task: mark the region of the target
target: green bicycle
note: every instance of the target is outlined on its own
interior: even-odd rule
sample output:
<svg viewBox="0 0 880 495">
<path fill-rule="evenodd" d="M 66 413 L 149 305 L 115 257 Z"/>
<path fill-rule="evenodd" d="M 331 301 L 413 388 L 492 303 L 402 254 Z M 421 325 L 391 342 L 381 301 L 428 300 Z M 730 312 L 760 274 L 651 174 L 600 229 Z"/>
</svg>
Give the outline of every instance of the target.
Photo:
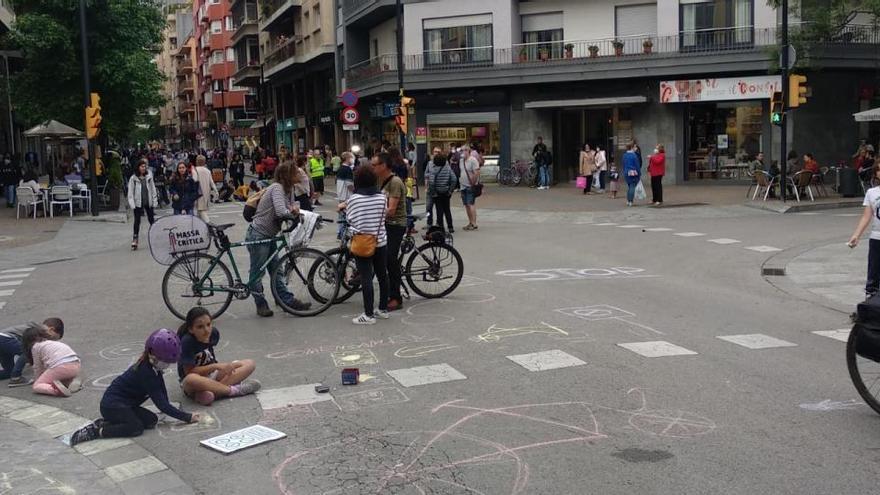
<svg viewBox="0 0 880 495">
<path fill-rule="evenodd" d="M 314 316 L 326 310 L 337 296 L 340 286 L 340 279 L 334 260 L 321 251 L 306 247 L 317 229 L 330 220 L 319 219 L 313 228 L 292 245 L 287 241 L 287 235 L 295 229 L 299 222 L 298 216 L 285 219 L 290 224 L 274 238 L 251 242 L 230 242 L 224 231 L 235 224 L 209 225 L 214 243 L 218 250 L 215 256 L 202 251 L 189 252 L 178 257 L 168 268 L 163 278 L 162 289 L 163 300 L 170 311 L 178 318 L 185 319 L 186 313 L 194 306 L 205 306 L 211 313 L 212 319 L 216 319 L 227 310 L 233 298 L 240 300 L 248 299 L 251 294 L 250 285 L 262 278 L 270 263 L 277 257 L 283 259 L 270 274 L 271 291 L 276 302 L 285 312 L 299 316 Z M 259 274 L 246 282 L 242 280 L 232 249 L 250 245 L 271 243 L 274 249 L 272 254 L 260 268 Z M 300 302 L 309 303 L 294 306 L 294 301 L 286 300 L 277 289 L 282 284 L 287 286 L 290 293 L 294 294 Z M 228 257 L 232 273 L 222 260 L 224 256 Z"/>
</svg>

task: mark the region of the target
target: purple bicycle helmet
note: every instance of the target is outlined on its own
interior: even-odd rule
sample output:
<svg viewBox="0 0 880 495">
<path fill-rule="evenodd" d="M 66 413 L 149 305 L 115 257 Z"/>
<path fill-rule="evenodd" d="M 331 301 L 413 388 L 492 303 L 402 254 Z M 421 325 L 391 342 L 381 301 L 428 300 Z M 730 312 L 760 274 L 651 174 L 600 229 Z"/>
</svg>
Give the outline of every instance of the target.
<svg viewBox="0 0 880 495">
<path fill-rule="evenodd" d="M 176 363 L 180 356 L 181 347 L 179 338 L 176 333 L 164 328 L 155 331 L 146 339 L 145 349 L 159 360 L 168 363 Z"/>
</svg>

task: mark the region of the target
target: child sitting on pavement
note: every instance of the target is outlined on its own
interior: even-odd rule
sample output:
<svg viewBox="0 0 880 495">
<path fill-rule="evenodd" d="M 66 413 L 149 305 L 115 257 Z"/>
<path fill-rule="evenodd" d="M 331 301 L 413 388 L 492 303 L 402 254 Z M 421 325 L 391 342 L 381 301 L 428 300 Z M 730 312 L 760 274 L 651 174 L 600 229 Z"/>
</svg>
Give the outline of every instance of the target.
<svg viewBox="0 0 880 495">
<path fill-rule="evenodd" d="M 0 369 L 0 379 L 9 379 L 8 387 L 16 387 L 29 385 L 34 381 L 23 378 L 22 373 L 27 362 L 23 355 L 22 338 L 24 331 L 31 327 L 35 327 L 40 324 L 34 322 L 27 323 L 13 326 L 0 330 Z M 62 339 L 64 332 L 64 325 L 61 318 L 47 318 L 43 323 L 56 336 L 56 340 Z"/>
<path fill-rule="evenodd" d="M 58 336 L 44 325 L 30 326 L 22 335 L 22 344 L 24 355 L 28 363 L 33 365 L 35 381 L 33 385 L 33 392 L 41 394 L 68 397 L 81 388 L 81 383 L 73 381 L 78 377 L 81 367 L 80 358 L 68 345 L 56 340 Z"/>
<path fill-rule="evenodd" d="M 137 361 L 121 375 L 115 378 L 103 395 L 100 405 L 101 418 L 62 438 L 64 442 L 71 446 L 84 442 L 100 438 L 133 437 L 141 435 L 145 429 L 154 429 L 159 419 L 155 414 L 141 406 L 149 397 L 161 412 L 187 423 L 195 423 L 201 421 L 201 413 L 188 413 L 175 408 L 169 401 L 163 376 L 164 370 L 180 358 L 180 341 L 175 333 L 164 328 L 153 332 L 147 339 L 144 352 Z"/>
<path fill-rule="evenodd" d="M 203 405 L 210 405 L 215 399 L 247 395 L 257 392 L 261 386 L 257 380 L 244 381 L 255 371 L 255 363 L 250 359 L 223 363 L 218 362 L 216 358 L 214 348 L 219 342 L 220 336 L 218 330 L 213 327 L 210 312 L 203 307 L 193 307 L 187 314 L 186 319 L 178 332 L 181 342 L 181 355 L 178 364 L 178 373 L 181 385 L 185 394 Z"/>
</svg>

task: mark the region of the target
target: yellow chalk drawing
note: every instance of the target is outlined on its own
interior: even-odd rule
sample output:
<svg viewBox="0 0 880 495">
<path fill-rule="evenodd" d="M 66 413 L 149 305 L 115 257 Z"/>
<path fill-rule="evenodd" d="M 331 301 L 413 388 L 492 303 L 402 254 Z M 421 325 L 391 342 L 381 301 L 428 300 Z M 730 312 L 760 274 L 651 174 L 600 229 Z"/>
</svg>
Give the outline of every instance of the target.
<svg viewBox="0 0 880 495">
<path fill-rule="evenodd" d="M 568 337 L 569 333 L 559 328 L 541 321 L 539 325 L 525 326 L 526 327 L 505 328 L 499 327 L 495 324 L 491 325 L 485 332 L 475 337 L 470 338 L 471 341 L 478 342 L 497 342 L 503 339 L 507 338 L 533 334 L 543 334 L 560 337 Z"/>
</svg>

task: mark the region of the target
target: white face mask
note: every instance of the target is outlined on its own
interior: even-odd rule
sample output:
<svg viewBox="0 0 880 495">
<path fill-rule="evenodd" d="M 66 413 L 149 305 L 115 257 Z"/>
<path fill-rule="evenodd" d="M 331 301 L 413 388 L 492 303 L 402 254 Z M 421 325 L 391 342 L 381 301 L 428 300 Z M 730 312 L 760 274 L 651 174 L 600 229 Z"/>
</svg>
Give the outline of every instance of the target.
<svg viewBox="0 0 880 495">
<path fill-rule="evenodd" d="M 156 369 L 160 371 L 164 371 L 169 368 L 170 364 L 171 363 L 163 362 L 164 361 L 154 360 L 156 361 L 152 364 Z"/>
<path fill-rule="evenodd" d="M 655 154 L 659 152 L 657 148 L 654 148 L 653 153 Z"/>
</svg>

